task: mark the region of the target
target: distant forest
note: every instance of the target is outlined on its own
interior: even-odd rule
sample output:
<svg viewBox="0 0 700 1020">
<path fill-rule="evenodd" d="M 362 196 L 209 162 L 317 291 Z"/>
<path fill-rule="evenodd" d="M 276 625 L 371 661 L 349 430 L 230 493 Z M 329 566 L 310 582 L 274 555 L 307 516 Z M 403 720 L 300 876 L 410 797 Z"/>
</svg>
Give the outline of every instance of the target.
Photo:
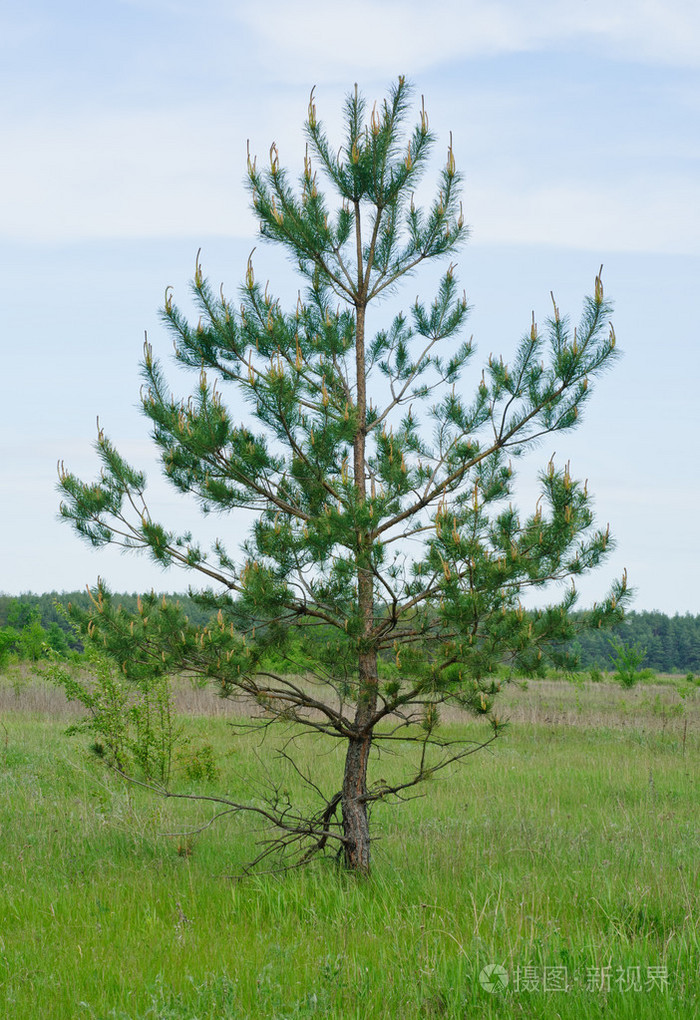
<svg viewBox="0 0 700 1020">
<path fill-rule="evenodd" d="M 643 667 L 662 673 L 700 673 L 700 615 L 676 615 L 671 617 L 659 612 L 633 612 L 628 613 L 623 623 L 612 631 L 598 631 L 588 632 L 579 637 L 570 650 L 576 654 L 583 669 L 594 667 L 604 670 L 611 668 L 611 637 L 646 650 Z M 64 632 L 69 647 L 80 647 L 67 622 L 56 607 L 57 602 L 66 605 L 70 603 L 87 608 L 90 599 L 86 590 L 75 592 L 52 592 L 41 595 L 25 594 L 18 596 L 0 594 L 0 628 L 11 627 L 20 628 L 37 618 L 44 630 L 51 631 L 58 627 Z M 210 610 L 204 609 L 186 595 L 165 594 L 167 598 L 178 599 L 194 625 L 205 624 L 211 615 Z M 130 611 L 136 611 L 137 594 L 116 594 L 112 597 Z"/>
</svg>

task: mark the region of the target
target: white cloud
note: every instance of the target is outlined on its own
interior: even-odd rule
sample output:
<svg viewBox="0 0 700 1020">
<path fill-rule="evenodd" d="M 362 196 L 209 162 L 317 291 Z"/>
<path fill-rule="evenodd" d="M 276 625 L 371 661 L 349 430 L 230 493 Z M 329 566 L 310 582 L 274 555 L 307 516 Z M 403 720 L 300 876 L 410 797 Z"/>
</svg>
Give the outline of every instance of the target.
<svg viewBox="0 0 700 1020">
<path fill-rule="evenodd" d="M 421 0 L 361 0 L 350 6 L 337 0 L 310 0 L 301 16 L 299 8 L 282 0 L 274 0 L 264 5 L 247 5 L 237 11 L 238 18 L 263 36 L 267 56 L 276 71 L 293 80 L 307 80 L 310 66 L 329 80 L 346 82 L 349 73 L 386 75 L 388 68 L 412 73 L 460 58 L 539 50 L 563 44 L 603 51 L 623 59 L 697 66 L 700 62 L 700 7 L 691 0 L 617 0 L 614 5 L 605 0 L 532 0 L 528 2 L 494 2 L 487 0 L 438 0 L 428 10 Z"/>
<path fill-rule="evenodd" d="M 241 183 L 245 166 L 245 138 L 234 123 L 223 138 L 218 124 L 215 132 L 212 118 L 188 109 L 175 111 L 80 115 L 57 124 L 38 119 L 28 126 L 16 125 L 5 134 L 4 154 L 0 159 L 4 188 L 3 232 L 9 237 L 44 241 L 66 241 L 94 237 L 135 237 L 234 233 L 253 229 Z"/>
<path fill-rule="evenodd" d="M 474 241 L 492 244 L 543 244 L 594 251 L 646 252 L 700 254 L 700 183 L 695 179 L 669 176 L 661 190 L 657 179 L 644 178 L 606 185 L 589 186 L 573 183 L 549 183 L 544 187 L 520 187 L 516 192 L 504 181 L 477 182 L 467 189 L 465 206 L 468 221 L 473 222 Z"/>
<path fill-rule="evenodd" d="M 251 236 L 256 232 L 243 185 L 246 137 L 263 160 L 274 137 L 285 165 L 298 166 L 303 144 L 301 129 L 310 83 L 319 81 L 319 111 L 334 136 L 346 87 L 357 77 L 370 97 L 398 71 L 417 72 L 474 57 L 542 50 L 555 55 L 567 46 L 600 46 L 613 57 L 695 64 L 700 60 L 700 5 L 674 0 L 662 6 L 657 0 L 578 0 L 438 1 L 429 14 L 417 0 L 361 0 L 349 7 L 332 0 L 311 0 L 301 16 L 298 6 L 274 0 L 262 6 L 205 0 L 203 11 L 217 26 L 211 68 L 202 66 L 200 100 L 175 89 L 175 64 L 158 65 L 161 51 L 154 36 L 141 39 L 144 97 L 136 107 L 129 72 L 125 93 L 96 78 L 94 95 L 46 96 L 52 105 L 29 110 L 6 103 L 0 164 L 4 187 L 0 205 L 0 234 L 9 239 L 62 242 L 96 238 Z M 648 134 L 640 129 L 641 117 L 625 133 L 624 104 L 636 101 L 628 90 L 620 90 L 618 116 L 605 110 L 605 88 L 561 82 L 568 95 L 551 102 L 546 79 L 518 83 L 505 60 L 507 74 L 498 86 L 477 76 L 467 97 L 436 75 L 428 101 L 431 120 L 444 140 L 444 125 L 455 130 L 459 160 L 467 171 L 466 207 L 477 239 L 506 243 L 531 242 L 633 251 L 696 252 L 700 247 L 700 185 L 696 181 L 697 143 L 678 128 L 682 117 L 657 118 Z M 188 11 L 179 0 L 133 0 L 126 6 L 147 11 L 166 9 L 186 41 Z M 689 82 L 669 84 L 669 110 L 683 102 L 691 126 L 698 97 Z M 242 35 L 248 44 L 235 56 L 224 91 L 214 73 Z M 150 93 L 147 52 L 165 75 L 157 97 Z M 537 139 L 555 140 L 551 160 L 538 145 Z M 591 167 L 592 178 L 581 177 L 583 165 Z"/>
<path fill-rule="evenodd" d="M 255 226 L 244 185 L 247 110 L 234 112 L 224 133 L 225 112 L 213 109 L 204 114 L 195 106 L 172 110 L 82 114 L 51 123 L 38 119 L 6 130 L 4 153 L 0 158 L 4 189 L 1 233 L 7 238 L 38 241 L 69 241 L 93 238 L 127 238 L 205 236 L 253 237 Z M 700 251 L 700 182 L 693 176 L 669 170 L 641 171 L 636 176 L 582 183 L 574 168 L 569 176 L 557 167 L 544 179 L 528 173 L 526 166 L 503 171 L 498 163 L 507 153 L 500 140 L 508 136 L 510 119 L 518 114 L 517 103 L 511 111 L 501 108 L 497 122 L 488 129 L 482 124 L 476 132 L 479 159 L 468 172 L 464 206 L 476 240 L 492 243 L 542 243 L 595 250 L 648 251 L 692 253 Z M 264 161 L 271 138 L 276 136 L 284 162 L 298 166 L 302 151 L 301 120 L 305 110 L 296 93 L 270 109 L 270 101 L 261 103 L 262 113 L 255 120 L 252 147 Z M 338 105 L 328 99 L 329 110 Z"/>
</svg>

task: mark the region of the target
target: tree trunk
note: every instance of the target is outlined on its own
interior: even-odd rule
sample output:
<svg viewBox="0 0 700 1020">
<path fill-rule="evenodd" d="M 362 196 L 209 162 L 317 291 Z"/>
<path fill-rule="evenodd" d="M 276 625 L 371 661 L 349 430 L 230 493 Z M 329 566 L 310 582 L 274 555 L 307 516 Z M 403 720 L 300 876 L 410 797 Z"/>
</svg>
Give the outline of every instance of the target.
<svg viewBox="0 0 700 1020">
<path fill-rule="evenodd" d="M 376 709 L 377 699 L 377 654 L 375 650 L 360 654 L 360 680 L 357 707 L 355 715 L 355 736 L 350 737 L 347 750 L 341 800 L 343 831 L 346 840 L 344 856 L 346 867 L 350 870 L 368 874 L 370 869 L 370 846 L 369 823 L 366 798 L 368 761 L 372 742 L 372 730 L 369 724 Z"/>
<path fill-rule="evenodd" d="M 347 869 L 368 875 L 370 868 L 370 847 L 369 824 L 366 799 L 368 762 L 372 739 L 370 721 L 376 710 L 378 678 L 376 647 L 372 647 L 374 624 L 374 583 L 370 566 L 371 532 L 359 528 L 356 534 L 356 548 L 358 607 L 362 634 L 359 647 L 358 694 L 353 736 L 348 741 L 341 800 L 343 831 L 345 838 L 344 858 Z M 365 330 L 366 299 L 372 260 L 364 267 L 359 202 L 355 202 L 355 218 L 357 257 L 356 328 L 355 332 L 357 425 L 353 446 L 354 482 L 359 506 L 366 500 L 366 473 L 367 399 L 366 391 Z"/>
<path fill-rule="evenodd" d="M 341 801 L 343 832 L 346 841 L 344 849 L 344 862 L 348 870 L 368 874 L 370 870 L 370 840 L 367 807 L 364 797 L 366 790 L 367 765 L 371 743 L 371 734 L 361 739 L 350 739 L 347 751 Z"/>
</svg>

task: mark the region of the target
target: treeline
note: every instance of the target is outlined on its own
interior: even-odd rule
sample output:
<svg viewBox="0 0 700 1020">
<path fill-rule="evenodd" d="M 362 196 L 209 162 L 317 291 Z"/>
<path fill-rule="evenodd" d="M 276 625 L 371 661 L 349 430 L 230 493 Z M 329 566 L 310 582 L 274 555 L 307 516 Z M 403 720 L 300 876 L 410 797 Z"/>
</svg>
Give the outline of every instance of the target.
<svg viewBox="0 0 700 1020">
<path fill-rule="evenodd" d="M 68 592 L 51 592 L 39 595 L 24 593 L 19 596 L 0 594 L 0 663 L 11 654 L 22 660 L 36 661 L 46 656 L 51 650 L 61 655 L 83 652 L 83 646 L 68 620 L 65 610 L 71 604 L 87 610 L 91 601 L 87 590 Z M 179 599 L 191 621 L 197 625 L 205 624 L 211 615 L 210 610 L 204 610 L 187 595 L 173 595 L 167 592 L 166 599 Z M 138 593 L 115 594 L 114 599 L 130 612 L 137 612 Z"/>
<path fill-rule="evenodd" d="M 0 628 L 12 623 L 20 604 L 23 608 L 24 616 L 33 611 L 38 611 L 41 624 L 47 629 L 54 622 L 67 633 L 71 632 L 70 624 L 66 620 L 59 607 L 66 607 L 70 604 L 87 609 L 91 603 L 91 598 L 87 590 L 67 592 L 51 592 L 39 595 L 28 593 L 24 593 L 19 596 L 0 594 Z M 211 610 L 203 609 L 186 594 L 161 593 L 169 600 L 178 600 L 185 608 L 187 614 L 193 623 L 198 624 L 206 622 L 211 614 Z M 114 593 L 113 600 L 123 606 L 128 612 L 137 612 L 138 593 L 133 593 Z"/>
<path fill-rule="evenodd" d="M 662 673 L 700 673 L 700 615 L 684 614 L 671 617 L 659 612 L 629 612 L 622 623 L 612 631 L 591 631 L 580 636 L 570 650 L 575 653 L 583 670 L 597 667 L 602 670 L 611 669 L 611 638 L 646 651 L 643 667 Z M 20 596 L 0 595 L 0 652 L 3 646 L 24 658 L 38 658 L 48 646 L 59 652 L 80 651 L 82 646 L 59 607 L 71 603 L 86 609 L 91 602 L 87 590 L 72 592 L 50 592 L 42 595 L 24 594 Z M 166 598 L 179 600 L 193 625 L 204 625 L 209 619 L 212 611 L 199 605 L 186 594 L 166 594 Z M 137 593 L 122 593 L 112 597 L 128 611 L 137 612 Z"/>
<path fill-rule="evenodd" d="M 675 615 L 671 617 L 659 612 L 629 612 L 622 623 L 611 631 L 589 631 L 580 636 L 573 647 L 579 658 L 583 668 L 598 667 L 603 670 L 610 667 L 611 635 L 627 645 L 633 645 L 646 652 L 642 663 L 643 667 L 662 673 L 700 673 L 700 615 Z"/>
</svg>

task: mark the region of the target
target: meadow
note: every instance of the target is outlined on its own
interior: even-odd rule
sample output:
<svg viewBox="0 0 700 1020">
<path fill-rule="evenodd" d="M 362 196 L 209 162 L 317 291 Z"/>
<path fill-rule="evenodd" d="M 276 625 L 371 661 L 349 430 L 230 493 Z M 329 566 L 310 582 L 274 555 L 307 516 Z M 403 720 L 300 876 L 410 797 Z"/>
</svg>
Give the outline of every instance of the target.
<svg viewBox="0 0 700 1020">
<path fill-rule="evenodd" d="M 345 875 L 330 858 L 284 874 L 241 875 L 261 833 L 247 816 L 227 816 L 192 836 L 212 815 L 204 804 L 175 804 L 123 783 L 87 751 L 87 737 L 65 735 L 76 711 L 47 683 L 24 677 L 0 688 L 0 1015 L 17 1020 L 222 1020 L 226 1018 L 583 1018 L 692 1018 L 700 1015 L 700 690 L 681 682 L 645 683 L 627 691 L 609 682 L 546 680 L 507 690 L 499 707 L 511 723 L 497 741 L 454 772 L 421 788 L 424 795 L 400 805 L 379 804 L 374 811 L 373 875 L 364 881 Z M 195 784 L 199 790 L 242 794 L 262 762 L 293 789 L 270 739 L 232 734 L 230 709 L 207 693 L 181 688 L 177 704 L 189 731 L 213 743 L 220 774 L 215 781 Z M 342 757 L 309 738 L 297 742 L 298 754 L 329 790 L 337 786 Z M 453 714 L 445 727 L 484 736 L 484 725 Z M 373 766 L 375 777 L 399 766 L 384 758 Z"/>
</svg>

